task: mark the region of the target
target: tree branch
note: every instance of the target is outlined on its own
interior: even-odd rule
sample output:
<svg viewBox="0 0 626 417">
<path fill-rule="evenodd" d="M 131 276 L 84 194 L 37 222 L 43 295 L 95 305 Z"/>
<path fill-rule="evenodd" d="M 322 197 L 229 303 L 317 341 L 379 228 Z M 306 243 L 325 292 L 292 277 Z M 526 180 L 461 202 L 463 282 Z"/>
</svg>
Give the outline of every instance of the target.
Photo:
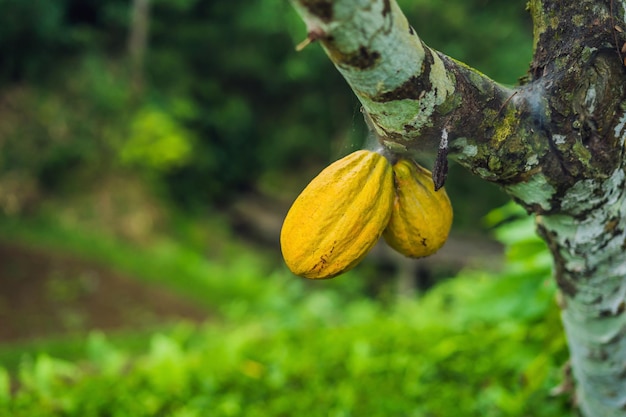
<svg viewBox="0 0 626 417">
<path fill-rule="evenodd" d="M 444 128 L 451 156 L 478 176 L 501 186 L 531 213 L 537 214 L 538 230 L 549 246 L 555 261 L 555 277 L 563 296 L 563 321 L 569 343 L 579 402 L 585 416 L 626 417 L 626 164 L 623 152 L 626 140 L 626 73 L 622 53 L 626 48 L 626 0 L 582 0 L 574 3 L 557 0 L 530 0 L 529 7 L 534 23 L 534 55 L 525 84 L 513 89 L 503 87 L 482 74 L 424 45 L 393 0 L 291 0 L 307 25 L 310 40 L 320 40 L 327 53 L 359 98 L 384 146 L 394 153 L 414 153 L 436 148 Z"/>
<path fill-rule="evenodd" d="M 310 38 L 320 40 L 329 57 L 350 85 L 362 104 L 384 144 L 395 152 L 419 151 L 436 149 L 442 129 L 447 125 L 451 134 L 456 131 L 469 138 L 480 137 L 484 144 L 485 124 L 495 123 L 497 118 L 508 114 L 509 99 L 514 92 L 494 82 L 484 75 L 429 48 L 423 43 L 393 0 L 358 1 L 348 0 L 300 0 L 292 2 L 306 23 Z M 457 151 L 473 153 L 477 144 L 474 138 L 461 145 L 457 145 Z"/>
<path fill-rule="evenodd" d="M 351 86 L 371 119 L 384 145 L 394 152 L 403 153 L 436 149 L 442 129 L 448 129 L 451 156 L 478 176 L 501 185 L 515 198 L 537 212 L 553 210 L 554 193 L 560 195 L 573 184 L 569 179 L 585 175 L 599 175 L 598 166 L 605 179 L 617 165 L 614 142 L 594 151 L 604 159 L 593 165 L 585 164 L 590 159 L 580 132 L 571 132 L 581 125 L 587 130 L 592 113 L 607 114 L 606 109 L 617 104 L 608 82 L 589 92 L 592 79 L 612 80 L 616 71 L 622 71 L 597 47 L 606 43 L 606 34 L 595 34 L 594 29 L 607 26 L 611 18 L 606 7 L 601 9 L 600 19 L 573 4 L 566 13 L 569 20 L 557 18 L 561 2 L 531 1 L 530 7 L 535 19 L 535 54 L 529 83 L 516 89 L 505 88 L 477 71 L 424 45 L 394 0 L 291 0 L 306 23 L 310 39 L 319 39 L 330 58 Z M 564 89 L 573 92 L 566 102 L 550 99 L 554 93 Z M 584 28 L 593 33 L 590 47 L 582 42 Z M 602 128 L 609 129 L 612 120 L 602 120 Z M 568 35 L 574 37 L 570 43 L 559 40 Z M 578 108 L 572 108 L 572 101 L 578 101 Z M 564 26 L 571 20 L 571 29 Z"/>
</svg>

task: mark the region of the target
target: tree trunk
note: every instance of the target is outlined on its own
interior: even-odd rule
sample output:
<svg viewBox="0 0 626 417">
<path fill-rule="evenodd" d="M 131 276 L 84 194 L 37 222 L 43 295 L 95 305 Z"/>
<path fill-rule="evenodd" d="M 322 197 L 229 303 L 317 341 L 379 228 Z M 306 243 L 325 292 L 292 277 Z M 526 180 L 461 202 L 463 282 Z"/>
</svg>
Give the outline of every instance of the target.
<svg viewBox="0 0 626 417">
<path fill-rule="evenodd" d="M 131 80 L 134 92 L 137 96 L 141 95 L 143 88 L 144 57 L 147 49 L 148 38 L 150 7 L 150 0 L 133 0 L 131 8 L 131 24 L 128 41 L 128 47 L 130 62 Z"/>
<path fill-rule="evenodd" d="M 624 57 L 626 0 L 582 0 L 574 3 L 557 0 L 530 0 L 528 6 L 534 22 L 534 58 L 524 83 L 510 90 L 467 66 L 425 46 L 394 0 L 291 0 L 305 22 L 310 40 L 319 40 L 328 55 L 358 97 L 383 146 L 396 153 L 414 154 L 447 145 L 450 156 L 475 174 L 500 186 L 536 217 L 538 230 L 554 256 L 555 277 L 562 295 L 562 317 L 570 349 L 572 366 L 577 385 L 577 397 L 582 413 L 588 417 L 626 416 L 626 214 L 624 144 L 626 137 L 626 76 Z"/>
</svg>

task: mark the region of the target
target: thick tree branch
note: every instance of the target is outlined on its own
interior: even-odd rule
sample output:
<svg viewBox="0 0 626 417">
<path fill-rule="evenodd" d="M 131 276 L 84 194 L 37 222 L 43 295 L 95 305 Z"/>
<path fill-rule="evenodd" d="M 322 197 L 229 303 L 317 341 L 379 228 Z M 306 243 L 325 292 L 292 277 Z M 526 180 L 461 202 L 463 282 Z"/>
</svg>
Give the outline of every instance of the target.
<svg viewBox="0 0 626 417">
<path fill-rule="evenodd" d="M 563 296 L 563 323 L 568 337 L 579 402 L 585 416 L 626 417 L 626 182 L 624 150 L 626 139 L 626 73 L 622 53 L 626 48 L 626 0 L 583 0 L 575 3 L 556 0 L 530 0 L 529 7 L 534 23 L 534 57 L 525 83 L 514 89 L 505 88 L 476 71 L 424 45 L 393 0 L 291 0 L 307 25 L 310 39 L 320 40 L 332 61 L 347 80 L 361 102 L 384 146 L 397 153 L 416 152 L 435 148 L 445 127 L 452 157 L 476 174 L 501 186 L 531 213 L 537 214 L 538 229 L 552 251 L 555 262 L 555 277 Z"/>
<path fill-rule="evenodd" d="M 531 1 L 530 8 L 535 19 L 536 53 L 531 70 L 530 83 L 513 90 L 501 86 L 484 75 L 425 46 L 393 0 L 292 0 L 306 23 L 310 39 L 319 39 L 333 62 L 346 79 L 370 116 L 385 145 L 395 152 L 434 150 L 443 128 L 448 127 L 451 149 L 459 162 L 481 177 L 507 187 L 510 194 L 540 211 L 553 209 L 552 200 L 561 196 L 573 183 L 565 178 L 603 174 L 606 178 L 617 165 L 615 140 L 593 150 L 600 160 L 589 162 L 590 154 L 584 143 L 594 131 L 607 130 L 616 124 L 608 109 L 616 106 L 621 95 L 612 93 L 614 74 L 622 68 L 613 56 L 616 48 L 608 42 L 607 31 L 601 32 L 597 28 L 610 29 L 612 18 L 606 6 L 598 7 L 598 15 L 589 13 L 590 8 L 572 4 L 570 10 L 559 10 L 561 2 Z M 585 29 L 592 33 L 590 46 L 583 42 Z M 604 114 L 602 120 L 591 121 L 595 114 Z M 560 20 L 559 13 L 565 13 L 566 18 Z M 568 95 L 557 94 L 566 89 Z M 606 80 L 595 85 L 597 80 Z"/>
<path fill-rule="evenodd" d="M 496 140 L 501 141 L 506 132 L 488 129 L 511 112 L 513 107 L 510 99 L 514 92 L 494 82 L 482 74 L 425 46 L 393 0 L 356 1 L 350 0 L 302 0 L 293 2 L 306 24 L 310 39 L 320 40 L 330 58 L 348 82 L 372 120 L 382 142 L 393 151 L 402 152 L 413 150 L 436 149 L 442 129 L 447 126 L 452 136 L 470 137 L 463 145 L 457 145 L 457 150 L 471 154 L 475 153 L 477 144 L 474 138 L 480 136 L 482 146 L 487 146 L 490 137 L 497 136 Z M 487 129 L 489 137 L 484 137 Z"/>
</svg>

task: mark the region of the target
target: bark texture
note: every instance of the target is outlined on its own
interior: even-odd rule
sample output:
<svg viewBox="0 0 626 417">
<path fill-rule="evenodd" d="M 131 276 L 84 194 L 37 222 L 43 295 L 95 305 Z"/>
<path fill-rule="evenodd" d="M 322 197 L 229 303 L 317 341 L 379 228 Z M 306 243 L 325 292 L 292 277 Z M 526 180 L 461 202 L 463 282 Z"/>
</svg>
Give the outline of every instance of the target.
<svg viewBox="0 0 626 417">
<path fill-rule="evenodd" d="M 393 0 L 291 0 L 307 26 L 309 40 L 319 40 L 329 56 L 355 92 L 384 146 L 394 153 L 413 153 L 436 148 L 445 129 L 451 156 L 475 174 L 502 187 L 537 218 L 538 233 L 547 241 L 554 258 L 555 277 L 563 296 L 562 317 L 569 344 L 580 409 L 585 416 L 626 416 L 626 212 L 624 147 L 626 139 L 626 76 L 623 47 L 626 42 L 626 0 L 582 0 L 574 3 L 557 0 L 530 0 L 528 7 L 534 21 L 534 57 L 524 82 L 515 89 L 505 88 L 472 68 L 427 47 Z"/>
</svg>

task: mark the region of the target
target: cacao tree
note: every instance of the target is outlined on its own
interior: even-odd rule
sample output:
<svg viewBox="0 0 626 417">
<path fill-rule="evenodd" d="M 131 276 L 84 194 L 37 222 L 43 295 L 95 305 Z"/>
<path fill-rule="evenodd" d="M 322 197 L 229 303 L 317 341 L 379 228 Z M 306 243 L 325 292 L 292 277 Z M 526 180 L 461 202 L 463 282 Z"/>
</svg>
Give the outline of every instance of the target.
<svg viewBox="0 0 626 417">
<path fill-rule="evenodd" d="M 415 154 L 438 149 L 438 182 L 444 178 L 446 154 L 478 176 L 501 187 L 536 218 L 537 233 L 547 242 L 554 259 L 554 275 L 560 291 L 559 303 L 570 350 L 571 365 L 576 384 L 576 398 L 583 416 L 626 416 L 626 215 L 624 143 L 626 139 L 626 0 L 530 0 L 527 6 L 533 20 L 533 58 L 527 74 L 516 88 L 505 87 L 468 66 L 425 45 L 394 0 L 290 0 L 306 24 L 308 41 L 318 41 L 359 99 L 364 113 L 382 145 L 395 154 Z"/>
</svg>

